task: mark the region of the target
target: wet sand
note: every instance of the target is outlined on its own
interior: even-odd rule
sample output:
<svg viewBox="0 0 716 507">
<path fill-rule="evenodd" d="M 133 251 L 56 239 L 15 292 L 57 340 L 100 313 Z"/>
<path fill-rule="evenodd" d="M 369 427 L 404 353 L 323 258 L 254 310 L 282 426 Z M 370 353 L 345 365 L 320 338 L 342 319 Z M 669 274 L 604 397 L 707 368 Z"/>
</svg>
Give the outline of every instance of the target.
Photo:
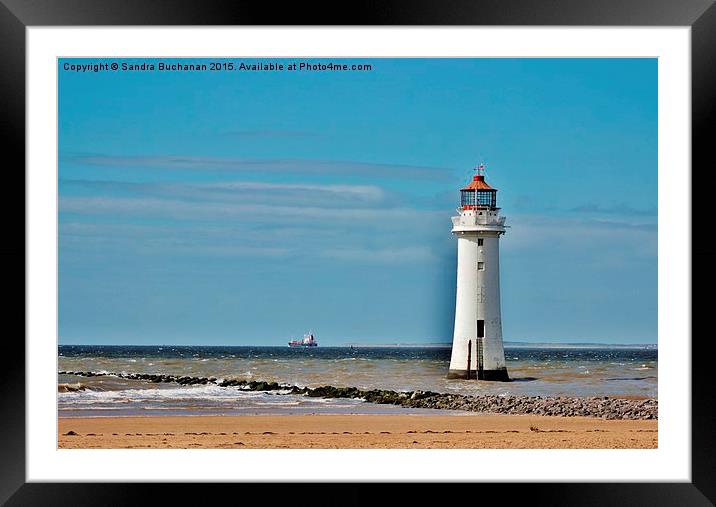
<svg viewBox="0 0 716 507">
<path fill-rule="evenodd" d="M 505 448 L 658 448 L 657 420 L 611 420 L 583 417 L 553 417 L 522 415 L 454 415 L 449 416 L 381 415 L 287 415 L 283 416 L 179 416 L 64 418 L 58 420 L 58 448 L 211 448 L 258 449 L 287 448 L 303 449 L 356 448 L 396 449 L 425 448 L 432 449 Z"/>
</svg>

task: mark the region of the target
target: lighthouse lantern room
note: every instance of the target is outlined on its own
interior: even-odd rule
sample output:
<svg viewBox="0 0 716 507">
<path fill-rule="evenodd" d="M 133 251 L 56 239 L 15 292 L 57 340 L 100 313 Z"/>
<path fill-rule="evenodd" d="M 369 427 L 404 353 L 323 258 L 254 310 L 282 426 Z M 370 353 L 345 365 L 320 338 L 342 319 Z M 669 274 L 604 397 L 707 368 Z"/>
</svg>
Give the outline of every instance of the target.
<svg viewBox="0 0 716 507">
<path fill-rule="evenodd" d="M 457 216 L 452 217 L 452 233 L 456 235 L 458 242 L 456 305 L 453 342 L 448 378 L 506 381 L 510 379 L 505 365 L 501 319 L 499 272 L 499 239 L 505 232 L 505 218 L 499 214 L 496 197 L 497 191 L 485 182 L 484 165 L 479 165 L 470 183 L 461 190 L 461 199 Z"/>
<path fill-rule="evenodd" d="M 479 207 L 489 209 L 496 209 L 496 189 L 491 188 L 485 181 L 484 176 L 478 166 L 478 173 L 473 177 L 473 181 L 467 186 L 461 189 L 461 209 L 475 209 Z"/>
</svg>

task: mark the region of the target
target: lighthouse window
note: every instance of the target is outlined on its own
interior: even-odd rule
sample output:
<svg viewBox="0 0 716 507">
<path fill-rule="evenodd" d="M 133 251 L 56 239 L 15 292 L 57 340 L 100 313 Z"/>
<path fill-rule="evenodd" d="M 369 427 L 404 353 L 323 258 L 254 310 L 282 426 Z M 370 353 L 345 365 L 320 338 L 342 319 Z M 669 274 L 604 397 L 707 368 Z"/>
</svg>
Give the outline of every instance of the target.
<svg viewBox="0 0 716 507">
<path fill-rule="evenodd" d="M 478 262 L 478 270 L 483 271 L 485 269 L 484 264 L 486 263 L 482 262 Z"/>
<path fill-rule="evenodd" d="M 473 206 L 478 203 L 476 203 L 476 195 L 475 197 L 476 192 L 471 190 L 461 190 L 461 206 L 465 206 L 468 205 Z"/>
<path fill-rule="evenodd" d="M 495 207 L 496 205 L 496 192 L 493 190 L 488 190 L 486 191 L 477 191 L 476 196 L 477 204 L 482 206 Z"/>
<path fill-rule="evenodd" d="M 485 329 L 484 320 L 477 320 L 477 337 L 479 338 L 483 338 Z"/>
<path fill-rule="evenodd" d="M 483 238 L 478 238 L 478 246 L 483 246 L 483 240 L 484 242 Z"/>
</svg>

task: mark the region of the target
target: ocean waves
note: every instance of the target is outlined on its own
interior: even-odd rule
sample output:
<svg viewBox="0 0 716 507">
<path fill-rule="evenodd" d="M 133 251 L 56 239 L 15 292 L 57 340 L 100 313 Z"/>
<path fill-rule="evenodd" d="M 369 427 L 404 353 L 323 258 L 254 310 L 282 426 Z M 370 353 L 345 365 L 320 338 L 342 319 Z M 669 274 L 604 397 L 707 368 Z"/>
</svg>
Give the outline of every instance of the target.
<svg viewBox="0 0 716 507">
<path fill-rule="evenodd" d="M 314 388 L 321 386 L 354 387 L 364 390 L 379 389 L 397 391 L 425 390 L 471 396 L 502 395 L 551 397 L 556 396 L 581 397 L 599 396 L 641 398 L 656 398 L 658 391 L 658 365 L 656 349 L 532 349 L 528 348 L 508 349 L 506 355 L 508 372 L 513 382 L 482 382 L 446 378 L 450 355 L 450 349 L 428 348 L 334 348 L 292 349 L 288 347 L 186 347 L 60 346 L 59 368 L 66 371 L 115 372 L 126 376 L 140 374 L 175 377 L 185 383 L 191 378 L 211 378 L 230 381 L 263 381 L 276 384 Z M 82 377 L 59 375 L 58 391 L 71 391 L 74 383 L 81 382 L 83 390 L 96 391 L 132 390 L 146 387 L 147 381 L 109 376 Z M 153 389 L 164 389 L 170 384 L 149 380 Z"/>
</svg>

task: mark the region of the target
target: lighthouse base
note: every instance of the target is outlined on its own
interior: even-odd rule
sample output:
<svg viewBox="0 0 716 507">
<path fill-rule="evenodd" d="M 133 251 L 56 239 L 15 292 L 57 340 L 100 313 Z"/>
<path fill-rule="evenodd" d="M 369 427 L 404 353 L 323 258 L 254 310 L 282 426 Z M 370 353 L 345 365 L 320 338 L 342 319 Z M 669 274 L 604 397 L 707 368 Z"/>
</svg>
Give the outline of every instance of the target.
<svg viewBox="0 0 716 507">
<path fill-rule="evenodd" d="M 450 369 L 447 376 L 448 379 L 464 379 L 507 382 L 512 380 L 508 377 L 507 368 L 499 368 L 501 369 L 489 370 L 483 370 L 479 372 L 476 370 L 471 370 L 469 373 L 469 377 L 467 370 L 462 370 Z"/>
</svg>

